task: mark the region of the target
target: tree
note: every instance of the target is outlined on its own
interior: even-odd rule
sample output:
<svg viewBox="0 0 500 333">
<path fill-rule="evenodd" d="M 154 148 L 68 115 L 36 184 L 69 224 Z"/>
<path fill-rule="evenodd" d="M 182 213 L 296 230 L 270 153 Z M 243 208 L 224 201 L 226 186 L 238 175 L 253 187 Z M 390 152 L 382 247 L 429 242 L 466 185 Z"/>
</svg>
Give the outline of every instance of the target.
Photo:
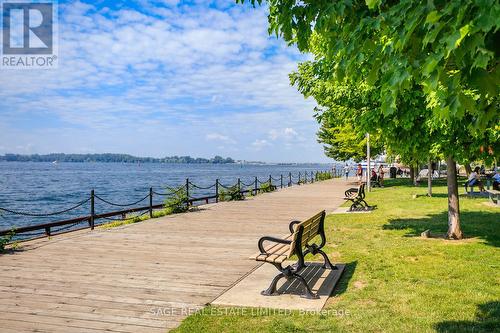
<svg viewBox="0 0 500 333">
<path fill-rule="evenodd" d="M 339 161 L 345 161 L 351 159 L 358 162 L 367 158 L 367 152 L 366 148 L 367 144 L 367 140 L 366 135 L 358 131 L 349 123 L 335 126 L 328 120 L 333 120 L 324 117 L 318 135 L 318 142 L 325 144 L 324 149 L 327 156 Z M 370 141 L 371 145 L 371 153 L 373 157 L 383 152 L 383 146 L 379 138 L 371 137 Z"/>
<path fill-rule="evenodd" d="M 326 59 L 318 62 L 305 62 L 299 65 L 298 71 L 290 75 L 291 81 L 305 97 L 314 97 L 319 106 L 316 110 L 315 115 L 322 125 L 319 135 L 320 141 L 329 143 L 326 154 L 340 156 L 348 156 L 357 159 L 366 158 L 365 148 L 366 140 L 363 140 L 363 146 L 356 144 L 363 139 L 367 131 L 375 139 L 370 142 L 376 142 L 375 150 L 378 154 L 385 147 L 389 154 L 398 155 L 403 163 L 413 166 L 428 158 L 430 154 L 432 139 L 431 128 L 428 123 L 431 112 L 426 109 L 422 93 L 418 91 L 418 87 L 398 98 L 397 104 L 399 112 L 388 116 L 381 112 L 380 105 L 381 93 L 365 84 L 353 85 L 346 82 L 338 83 L 330 78 L 329 68 L 335 64 L 326 64 Z M 312 47 L 316 56 L 324 51 L 319 47 Z"/>
<path fill-rule="evenodd" d="M 498 0 L 438 1 L 419 2 L 410 0 L 390 1 L 377 0 L 355 1 L 334 1 L 268 0 L 270 9 L 269 18 L 269 32 L 282 37 L 291 44 L 296 44 L 301 51 L 315 53 L 315 62 L 320 63 L 324 60 L 331 66 L 326 70 L 330 78 L 338 83 L 348 82 L 354 86 L 366 84 L 380 92 L 380 112 L 387 116 L 402 114 L 397 102 L 418 86 L 425 102 L 425 109 L 431 111 L 433 116 L 429 118 L 430 129 L 439 129 L 443 133 L 432 146 L 447 158 L 448 170 L 448 194 L 449 238 L 462 238 L 459 216 L 458 187 L 455 169 L 456 161 L 465 152 L 476 152 L 475 146 L 479 140 L 486 139 L 485 133 L 492 129 L 494 138 L 498 136 L 499 104 L 500 77 L 498 56 L 500 44 L 500 5 Z M 471 146 L 462 149 L 456 142 L 466 142 L 470 138 Z M 412 148 L 413 141 L 400 143 L 407 148 Z M 253 4 L 261 4 L 263 0 L 249 0 Z M 499 141 L 493 143 L 496 150 Z"/>
</svg>

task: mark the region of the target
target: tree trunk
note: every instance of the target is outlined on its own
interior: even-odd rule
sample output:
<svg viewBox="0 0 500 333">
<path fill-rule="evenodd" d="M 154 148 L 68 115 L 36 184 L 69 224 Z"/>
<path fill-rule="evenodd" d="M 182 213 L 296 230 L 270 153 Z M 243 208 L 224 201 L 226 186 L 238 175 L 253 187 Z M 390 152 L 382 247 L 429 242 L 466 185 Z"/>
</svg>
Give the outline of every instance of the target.
<svg viewBox="0 0 500 333">
<path fill-rule="evenodd" d="M 465 163 L 465 168 L 467 176 L 467 177 L 472 173 L 472 169 L 470 165 L 470 163 Z"/>
<path fill-rule="evenodd" d="M 428 196 L 431 197 L 432 197 L 432 174 L 433 176 L 432 162 L 430 158 L 428 161 Z"/>
<path fill-rule="evenodd" d="M 413 166 L 410 166 L 410 181 L 413 186 L 415 182 L 414 180 L 415 178 L 415 172 L 413 171 L 415 171 Z"/>
<path fill-rule="evenodd" d="M 447 156 L 447 174 L 448 196 L 448 231 L 446 237 L 450 239 L 462 239 L 463 235 L 460 224 L 460 216 L 459 205 L 458 188 L 456 167 L 456 163 L 452 156 Z"/>
<path fill-rule="evenodd" d="M 414 186 L 418 186 L 419 184 L 417 180 L 418 180 L 419 170 L 418 164 L 417 163 L 414 167 L 413 176 L 414 174 L 413 182 Z"/>
</svg>

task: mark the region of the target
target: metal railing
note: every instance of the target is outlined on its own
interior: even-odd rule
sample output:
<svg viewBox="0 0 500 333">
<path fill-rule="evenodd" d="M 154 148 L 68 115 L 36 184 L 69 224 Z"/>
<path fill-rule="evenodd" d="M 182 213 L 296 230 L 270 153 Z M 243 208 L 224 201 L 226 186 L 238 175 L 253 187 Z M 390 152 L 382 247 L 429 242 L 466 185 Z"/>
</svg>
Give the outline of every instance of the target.
<svg viewBox="0 0 500 333">
<path fill-rule="evenodd" d="M 187 178 L 184 185 L 175 188 L 167 187 L 165 192 L 158 192 L 150 188 L 149 193 L 140 199 L 129 203 L 116 203 L 97 194 L 92 189 L 89 197 L 65 209 L 54 212 L 37 213 L 10 209 L 0 207 L 0 213 L 30 217 L 50 217 L 68 213 L 88 204 L 89 214 L 73 218 L 53 222 L 1 230 L 0 237 L 11 234 L 21 236 L 23 240 L 49 236 L 89 228 L 93 230 L 97 224 L 96 220 L 119 221 L 128 219 L 126 214 L 141 213 L 132 217 L 136 217 L 148 214 L 152 219 L 154 210 L 170 208 L 167 203 L 159 204 L 154 204 L 154 197 L 164 198 L 168 203 L 168 198 L 178 195 L 182 192 L 182 198 L 187 206 L 196 206 L 212 202 L 217 203 L 226 192 L 235 191 L 243 195 L 256 195 L 263 192 L 271 190 L 309 183 L 321 180 L 340 176 L 335 167 L 335 171 L 313 171 L 295 174 L 290 172 L 286 175 L 281 174 L 277 179 L 271 176 L 263 181 L 256 176 L 251 183 L 243 183 L 239 177 L 234 185 L 224 185 L 218 178 L 211 186 L 200 186 L 194 183 Z M 96 201 L 115 207 L 119 207 L 122 209 L 103 213 L 96 213 Z M 213 194 L 197 196 L 191 196 L 197 191 L 213 191 Z M 147 205 L 135 206 L 147 201 Z M 121 217 L 112 219 L 116 216 Z"/>
</svg>

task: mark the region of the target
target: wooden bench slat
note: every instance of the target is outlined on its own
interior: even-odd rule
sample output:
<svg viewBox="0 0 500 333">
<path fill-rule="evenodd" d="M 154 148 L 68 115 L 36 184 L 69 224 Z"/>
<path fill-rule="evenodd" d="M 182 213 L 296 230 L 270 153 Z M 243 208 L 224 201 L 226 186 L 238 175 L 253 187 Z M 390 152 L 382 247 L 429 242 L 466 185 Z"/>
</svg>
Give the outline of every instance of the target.
<svg viewBox="0 0 500 333">
<path fill-rule="evenodd" d="M 302 246 L 306 245 L 309 242 L 317 235 L 318 235 L 321 219 L 321 217 L 314 220 L 304 228 L 302 239 Z"/>
<path fill-rule="evenodd" d="M 323 214 L 323 211 L 314 216 L 296 225 L 295 230 L 302 226 L 304 228 L 302 237 L 301 242 L 302 247 L 309 241 L 316 236 L 313 232 L 315 228 L 317 233 Z M 297 239 L 297 234 L 296 231 L 293 235 L 293 240 L 291 245 L 290 252 L 289 256 L 293 255 L 293 250 L 295 246 Z"/>
</svg>

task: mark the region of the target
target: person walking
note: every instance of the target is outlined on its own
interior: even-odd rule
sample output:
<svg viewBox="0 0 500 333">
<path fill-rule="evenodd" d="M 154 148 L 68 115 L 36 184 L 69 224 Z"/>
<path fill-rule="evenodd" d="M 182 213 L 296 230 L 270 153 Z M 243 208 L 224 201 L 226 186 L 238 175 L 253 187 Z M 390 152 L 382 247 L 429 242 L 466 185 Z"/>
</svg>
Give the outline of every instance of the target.
<svg viewBox="0 0 500 333">
<path fill-rule="evenodd" d="M 381 164 L 379 167 L 378 173 L 379 173 L 378 177 L 379 175 L 379 183 L 380 187 L 384 187 L 384 177 L 385 171 L 384 173 L 383 167 Z"/>
<path fill-rule="evenodd" d="M 344 167 L 344 170 L 346 181 L 348 180 L 350 169 L 349 165 L 346 163 Z"/>
<path fill-rule="evenodd" d="M 356 175 L 358 179 L 359 184 L 361 185 L 363 178 L 363 172 L 362 165 L 360 164 L 358 164 L 356 172 Z"/>
</svg>

